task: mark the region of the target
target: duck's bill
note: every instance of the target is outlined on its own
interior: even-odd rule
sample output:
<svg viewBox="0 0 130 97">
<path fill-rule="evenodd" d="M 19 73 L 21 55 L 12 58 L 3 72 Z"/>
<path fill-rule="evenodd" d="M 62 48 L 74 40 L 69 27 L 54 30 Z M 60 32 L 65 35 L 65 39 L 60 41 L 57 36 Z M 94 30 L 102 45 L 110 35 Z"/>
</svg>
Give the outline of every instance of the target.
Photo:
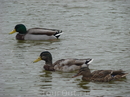
<svg viewBox="0 0 130 97">
<path fill-rule="evenodd" d="M 32 62 L 35 63 L 42 60 L 41 57 L 39 57 L 34 61 Z"/>
<path fill-rule="evenodd" d="M 15 28 L 13 31 L 8 34 L 12 34 L 16 32 Z"/>
<path fill-rule="evenodd" d="M 79 73 L 78 73 L 75 75 L 71 77 L 73 78 L 77 77 L 81 75 L 80 71 Z"/>
</svg>

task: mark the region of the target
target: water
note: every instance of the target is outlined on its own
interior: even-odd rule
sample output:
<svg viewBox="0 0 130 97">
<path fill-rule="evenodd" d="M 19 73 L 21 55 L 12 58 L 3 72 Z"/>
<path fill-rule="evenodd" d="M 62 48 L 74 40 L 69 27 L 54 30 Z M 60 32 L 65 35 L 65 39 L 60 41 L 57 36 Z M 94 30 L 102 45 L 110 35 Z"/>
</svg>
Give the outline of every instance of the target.
<svg viewBox="0 0 130 97">
<path fill-rule="evenodd" d="M 44 71 L 42 67 L 44 63 L 43 61 L 33 64 L 32 62 L 38 57 L 41 52 L 47 50 L 51 52 L 53 56 L 53 61 L 63 58 L 93 58 L 94 60 L 90 68 L 91 70 L 110 69 L 116 70 L 121 69 L 125 70 L 126 72 L 130 72 L 129 64 L 130 62 L 130 12 L 130 1 L 128 0 L 77 0 L 41 0 L 1 0 L 0 3 L 0 39 L 0 49 L 1 53 L 0 60 L 0 97 L 46 97 L 50 96 L 63 97 L 76 97 L 80 96 L 87 97 L 104 96 L 106 97 L 111 96 L 130 97 L 130 75 L 121 81 L 117 81 L 109 83 L 104 83 L 86 82 L 81 80 L 81 77 L 71 78 L 76 72 L 70 72 L 66 73 L 60 72 L 54 72 Z M 25 24 L 27 28 L 38 27 L 53 28 L 63 30 L 64 34 L 60 38 L 60 40 L 54 41 L 18 41 L 14 39 L 16 34 L 10 35 L 8 33 L 13 30 L 14 26 L 20 23 Z"/>
</svg>

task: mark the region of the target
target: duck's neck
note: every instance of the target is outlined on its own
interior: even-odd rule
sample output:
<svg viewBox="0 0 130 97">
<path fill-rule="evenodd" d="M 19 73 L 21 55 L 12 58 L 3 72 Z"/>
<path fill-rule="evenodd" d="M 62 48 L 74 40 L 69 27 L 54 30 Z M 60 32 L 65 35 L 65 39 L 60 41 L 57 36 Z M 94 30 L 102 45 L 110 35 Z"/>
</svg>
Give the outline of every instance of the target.
<svg viewBox="0 0 130 97">
<path fill-rule="evenodd" d="M 54 66 L 50 65 L 44 65 L 44 67 L 43 68 L 48 71 L 55 71 Z"/>
<path fill-rule="evenodd" d="M 89 68 L 86 68 L 85 72 L 83 72 L 83 77 L 87 77 L 88 78 L 92 77 L 92 74 Z"/>
<path fill-rule="evenodd" d="M 52 59 L 53 58 L 48 58 L 45 60 L 45 64 L 48 65 L 53 66 Z"/>
<path fill-rule="evenodd" d="M 52 63 L 52 59 L 50 60 L 51 59 L 46 59 L 45 62 L 44 69 L 48 71 L 54 71 L 54 67 Z"/>
<path fill-rule="evenodd" d="M 48 71 L 54 71 L 54 67 L 52 61 L 52 56 L 51 55 L 45 59 L 45 62 L 44 69 Z"/>
</svg>

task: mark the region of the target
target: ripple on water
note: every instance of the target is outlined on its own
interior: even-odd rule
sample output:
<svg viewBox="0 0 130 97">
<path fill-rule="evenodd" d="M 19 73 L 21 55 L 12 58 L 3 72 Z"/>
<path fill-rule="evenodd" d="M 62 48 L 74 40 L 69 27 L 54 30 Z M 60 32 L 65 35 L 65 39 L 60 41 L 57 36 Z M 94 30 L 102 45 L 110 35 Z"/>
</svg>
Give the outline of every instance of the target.
<svg viewBox="0 0 130 97">
<path fill-rule="evenodd" d="M 130 74 L 124 80 L 107 83 L 103 83 L 91 82 L 82 81 L 81 77 L 71 78 L 76 72 L 63 73 L 61 72 L 51 72 L 43 70 L 44 61 L 41 61 L 35 64 L 32 63 L 39 55 L 43 51 L 47 50 L 51 52 L 53 57 L 54 62 L 59 59 L 64 58 L 93 58 L 94 60 L 90 67 L 92 71 L 96 70 L 105 69 L 114 69 L 112 70 L 122 69 L 129 73 L 130 69 L 129 68 L 130 58 L 129 50 L 130 46 L 129 37 L 130 33 L 129 29 L 130 25 L 129 20 L 129 14 L 130 10 L 129 5 L 129 0 L 121 1 L 123 0 L 112 0 L 108 1 L 104 0 L 100 1 L 70 0 L 61 1 L 57 0 L 57 1 L 27 0 L 20 1 L 16 0 L 3 0 L 5 1 L 0 0 L 1 5 L 2 3 L 0 13 L 1 18 L 0 49 L 1 53 L 0 60 L 0 96 L 15 97 L 23 96 L 27 97 L 32 96 L 30 97 L 53 96 L 68 96 L 66 97 L 75 96 L 88 96 L 92 97 L 99 96 L 121 96 L 126 97 L 130 95 Z M 14 26 L 20 23 L 26 24 L 27 28 L 37 27 L 54 28 L 63 30 L 64 33 L 59 40 L 55 41 L 19 41 L 15 40 L 15 34 L 11 35 L 6 34 L 13 30 Z"/>
</svg>

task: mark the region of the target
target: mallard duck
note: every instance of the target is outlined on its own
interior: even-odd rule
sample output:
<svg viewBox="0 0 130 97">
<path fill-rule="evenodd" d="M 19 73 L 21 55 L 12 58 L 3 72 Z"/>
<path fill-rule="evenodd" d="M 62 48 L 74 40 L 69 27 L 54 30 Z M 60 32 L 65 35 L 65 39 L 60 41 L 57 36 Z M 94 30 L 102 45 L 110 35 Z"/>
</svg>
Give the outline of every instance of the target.
<svg viewBox="0 0 130 97">
<path fill-rule="evenodd" d="M 54 63 L 52 63 L 52 56 L 50 52 L 49 51 L 45 51 L 41 53 L 39 58 L 34 61 L 34 63 L 40 61 L 40 60 L 44 60 L 45 62 L 45 64 L 43 68 L 48 71 L 54 71 L 55 70 L 59 71 L 63 71 L 67 72 L 72 71 L 79 69 L 80 69 L 81 65 L 85 62 L 89 62 L 88 63 L 92 62 L 92 59 L 91 58 L 85 59 L 71 59 L 73 58 L 69 59 L 70 58 L 66 59 L 61 59 L 57 61 Z"/>
<path fill-rule="evenodd" d="M 128 73 L 124 73 L 124 71 L 120 70 L 98 70 L 91 73 L 90 68 L 89 70 L 89 65 L 86 61 L 85 64 L 82 65 L 79 71 L 76 75 L 73 76 L 73 78 L 81 75 L 83 76 L 82 79 L 88 81 L 93 81 L 104 82 L 108 82 L 112 80 L 117 80 L 122 78 L 126 76 Z"/>
<path fill-rule="evenodd" d="M 17 36 L 16 34 L 16 39 L 19 40 L 47 40 L 58 39 L 60 35 L 62 32 L 61 30 L 52 29 L 42 28 L 32 28 L 27 30 L 25 26 L 26 25 L 21 24 L 17 24 L 12 32 L 8 33 L 10 34 L 14 34 L 12 33 L 18 32 Z"/>
</svg>

